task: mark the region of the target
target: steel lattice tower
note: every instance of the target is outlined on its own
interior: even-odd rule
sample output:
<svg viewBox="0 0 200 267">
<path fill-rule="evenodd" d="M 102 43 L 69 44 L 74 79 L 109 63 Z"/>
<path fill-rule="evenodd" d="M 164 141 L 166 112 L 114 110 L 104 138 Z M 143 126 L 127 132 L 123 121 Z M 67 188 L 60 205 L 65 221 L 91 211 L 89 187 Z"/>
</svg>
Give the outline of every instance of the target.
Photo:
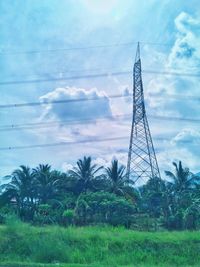
<svg viewBox="0 0 200 267">
<path fill-rule="evenodd" d="M 130 139 L 127 168 L 127 178 L 135 182 L 141 179 L 146 182 L 150 178 L 155 177 L 160 178 L 160 174 L 158 165 L 153 144 L 148 123 L 145 108 L 143 89 L 142 77 L 141 72 L 140 47 L 138 43 L 135 61 L 133 71 L 133 110 L 132 125 Z"/>
</svg>

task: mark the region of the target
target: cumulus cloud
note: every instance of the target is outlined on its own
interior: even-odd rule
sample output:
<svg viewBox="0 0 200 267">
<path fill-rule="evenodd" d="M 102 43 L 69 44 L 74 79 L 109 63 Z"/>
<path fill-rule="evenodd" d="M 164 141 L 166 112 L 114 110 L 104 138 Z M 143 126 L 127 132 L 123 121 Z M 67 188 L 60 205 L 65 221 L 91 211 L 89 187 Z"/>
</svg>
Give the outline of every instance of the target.
<svg viewBox="0 0 200 267">
<path fill-rule="evenodd" d="M 169 57 L 168 65 L 169 67 L 180 68 L 194 68 L 198 67 L 200 64 L 200 20 L 196 18 L 195 18 L 184 12 L 182 12 L 176 17 L 175 21 L 175 25 L 178 31 L 176 36 L 176 40 Z"/>
<path fill-rule="evenodd" d="M 199 151 L 199 147 L 196 145 L 200 144 L 200 131 L 197 131 L 193 129 L 184 129 L 178 133 L 171 141 L 171 143 L 180 147 L 184 146 L 183 145 L 189 149 L 187 150 L 191 150 L 191 152 L 195 152 Z"/>
<path fill-rule="evenodd" d="M 109 97 L 102 91 L 95 89 L 86 90 L 86 89 L 70 87 L 58 88 L 40 97 L 40 101 L 46 103 L 43 106 L 43 111 L 40 120 L 41 122 L 52 121 L 56 122 L 51 130 L 44 128 L 37 130 L 37 132 L 41 141 L 43 137 L 43 143 L 56 142 L 78 142 L 77 146 L 75 145 L 71 146 L 70 149 L 61 149 L 59 155 L 63 160 L 61 167 L 65 171 L 73 167 L 65 162 L 65 160 L 71 163 L 71 160 L 77 159 L 82 157 L 85 155 L 90 155 L 96 158 L 96 162 L 101 157 L 103 162 L 107 159 L 108 155 L 112 155 L 122 147 L 124 148 L 128 147 L 126 140 L 122 141 L 115 140 L 96 142 L 96 139 L 104 139 L 122 136 L 127 136 L 127 141 L 130 127 L 126 125 L 121 117 L 116 116 L 116 114 L 113 110 L 113 106 L 111 105 Z M 52 103 L 54 101 L 62 101 L 67 99 L 70 102 L 58 104 Z M 77 99 L 82 99 L 82 101 L 73 101 Z M 62 123 L 62 121 L 67 121 L 66 123 Z M 84 118 L 89 119 L 87 122 Z M 97 100 L 91 100 L 95 98 Z"/>
<path fill-rule="evenodd" d="M 170 141 L 165 141 L 163 145 L 165 149 L 158 153 L 157 156 L 162 175 L 164 174 L 164 170 L 168 170 L 172 169 L 172 162 L 177 162 L 180 160 L 183 162 L 184 166 L 189 167 L 194 174 L 195 172 L 199 171 L 199 155 L 200 135 L 200 131 L 192 129 L 193 128 L 185 128 L 175 134 L 176 135 L 169 140 Z"/>
<path fill-rule="evenodd" d="M 87 90 L 82 88 L 68 87 L 64 88 L 58 88 L 40 97 L 40 102 L 48 102 L 49 104 L 44 108 L 44 112 L 42 116 L 44 118 L 56 118 L 61 120 L 65 120 L 69 119 L 74 120 L 74 119 L 79 120 L 87 118 L 97 119 L 101 117 L 108 116 L 112 116 L 112 112 L 109 99 L 105 92 L 94 89 Z M 50 102 L 57 101 L 64 101 L 62 100 L 70 101 L 58 105 Z"/>
<path fill-rule="evenodd" d="M 109 167 L 110 166 L 112 161 L 116 159 L 118 160 L 120 164 L 126 166 L 127 163 L 128 151 L 127 151 L 123 153 L 115 153 L 107 154 L 102 157 L 98 157 L 94 159 L 94 163 L 105 167 Z"/>
<path fill-rule="evenodd" d="M 148 106 L 154 113 L 166 116 L 187 118 L 199 118 L 199 102 L 194 99 L 199 96 L 199 85 L 196 79 L 191 76 L 182 76 L 166 76 L 155 78 L 150 80 L 147 86 L 147 92 Z M 164 70 L 167 72 L 173 71 L 180 72 L 181 74 L 194 72 L 198 74 L 198 69 L 200 65 L 200 20 L 182 11 L 174 20 L 175 31 L 176 33 L 174 43 L 169 52 L 168 56 L 164 62 Z M 171 140 L 163 144 L 163 151 L 157 153 L 159 164 L 162 170 L 166 170 L 171 168 L 171 162 L 174 161 L 182 160 L 185 166 L 188 166 L 193 171 L 198 171 L 199 165 L 199 154 L 200 134 L 198 125 L 187 122 L 173 123 L 173 121 L 169 121 L 167 125 L 160 123 L 158 128 L 163 128 L 165 131 L 170 130 L 167 135 L 172 136 Z M 192 98 L 187 98 L 187 95 L 195 96 Z M 171 97 L 167 97 L 167 95 L 172 95 Z"/>
<path fill-rule="evenodd" d="M 187 95 L 199 96 L 199 87 L 195 77 L 189 76 L 184 76 L 184 73 L 198 72 L 198 68 L 200 65 L 200 20 L 197 19 L 182 11 L 175 19 L 176 38 L 174 44 L 171 49 L 164 65 L 164 69 L 166 72 L 175 71 L 180 72 L 181 76 L 166 76 L 153 79 L 148 83 L 147 90 L 147 95 L 149 106 L 155 110 L 158 113 L 177 116 L 177 115 L 190 117 L 191 115 L 198 116 L 199 110 L 199 103 L 191 100 L 187 99 Z M 165 97 L 166 93 L 168 95 L 173 95 L 170 97 Z M 182 95 L 179 99 L 178 95 Z"/>
</svg>

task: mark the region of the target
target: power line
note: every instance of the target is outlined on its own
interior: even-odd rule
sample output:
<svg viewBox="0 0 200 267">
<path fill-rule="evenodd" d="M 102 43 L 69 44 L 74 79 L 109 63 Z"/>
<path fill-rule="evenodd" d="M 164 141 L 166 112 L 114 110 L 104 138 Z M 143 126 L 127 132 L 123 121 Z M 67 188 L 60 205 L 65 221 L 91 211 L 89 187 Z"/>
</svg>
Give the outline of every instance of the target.
<svg viewBox="0 0 200 267">
<path fill-rule="evenodd" d="M 124 46 L 129 46 L 134 45 L 138 43 L 138 41 L 132 41 L 130 42 L 122 43 L 104 44 L 102 46 L 102 44 L 90 46 L 82 46 L 72 47 L 60 48 L 37 50 L 16 51 L 6 51 L 0 52 L 0 56 L 5 55 L 11 55 L 30 54 L 34 54 L 49 53 L 64 52 L 82 50 L 86 50 L 104 48 L 108 48 Z M 168 43 L 151 42 L 147 42 L 143 41 L 145 42 L 140 42 L 141 44 L 145 44 L 157 46 L 170 46 L 174 44 L 166 44 Z"/>
<path fill-rule="evenodd" d="M 151 115 L 147 117 L 160 120 L 168 120 L 172 121 L 170 120 L 176 121 L 191 122 L 196 123 L 200 123 L 200 119 L 188 118 L 179 117 L 169 116 L 163 116 L 155 115 Z"/>
<path fill-rule="evenodd" d="M 69 80 L 87 79 L 100 78 L 112 76 L 118 76 L 132 74 L 132 71 L 117 71 L 115 72 L 110 72 L 95 74 L 81 75 L 77 75 L 65 77 L 53 78 L 29 79 L 31 80 L 20 80 L 8 81 L 0 82 L 0 86 L 24 84 L 42 83 L 45 82 L 58 82 Z M 151 74 L 164 75 L 186 77 L 194 77 L 198 78 L 200 77 L 200 73 L 190 73 L 166 71 L 147 70 L 143 70 L 142 73 Z"/>
<path fill-rule="evenodd" d="M 6 104 L 0 105 L 0 109 L 9 108 L 17 108 L 31 106 L 40 106 L 52 104 L 60 104 L 78 102 L 93 101 L 98 100 L 100 101 L 107 98 L 112 99 L 131 97 L 131 95 L 130 94 L 126 95 L 118 94 L 112 94 L 114 95 L 97 96 L 89 98 L 85 98 L 58 100 L 48 101 L 50 100 L 44 100 L 41 102 L 30 102 L 22 103 Z M 200 97 L 198 97 L 190 95 L 186 95 L 170 94 L 164 94 L 160 95 L 154 94 L 150 94 L 150 97 L 157 98 L 173 98 L 179 100 L 183 99 L 195 101 L 200 101 Z"/>
<path fill-rule="evenodd" d="M 53 104 L 60 104 L 74 102 L 82 102 L 88 101 L 101 100 L 105 98 L 116 98 L 127 97 L 120 94 L 114 94 L 116 95 L 105 96 L 107 95 L 103 96 L 87 98 L 70 99 L 62 100 L 56 100 L 52 101 L 44 100 L 41 102 L 31 102 L 27 103 L 11 104 L 0 105 L 0 108 L 13 108 L 20 107 L 33 106 L 37 106 Z"/>
<path fill-rule="evenodd" d="M 104 116 L 96 119 L 94 118 L 88 118 L 77 120 L 69 119 L 71 120 L 60 120 L 48 122 L 29 123 L 19 124 L 4 125 L 0 126 L 0 132 L 10 131 L 17 130 L 25 130 L 39 128 L 50 128 L 57 125 L 61 126 L 68 125 L 87 124 L 99 122 L 107 120 L 116 121 L 122 119 L 127 119 L 131 117 L 131 114 L 120 114 L 122 115 L 108 116 Z M 180 117 L 164 116 L 152 115 L 148 117 L 152 118 L 151 119 L 171 121 L 179 121 L 196 123 L 200 123 L 200 119 L 186 118 Z"/>
<path fill-rule="evenodd" d="M 108 73 L 94 74 L 82 75 L 78 75 L 67 77 L 52 78 L 34 79 L 30 80 L 26 80 L 10 81 L 0 82 L 0 86 L 5 85 L 23 84 L 30 84 L 37 83 L 57 81 L 75 80 L 80 79 L 86 79 L 99 78 L 103 77 L 112 76 L 126 75 L 132 73 L 131 71 L 120 71 L 118 72 Z"/>
<path fill-rule="evenodd" d="M 104 116 L 94 119 L 96 118 L 86 118 L 78 120 L 68 119 L 70 120 L 59 120 L 48 122 L 29 123 L 20 124 L 4 125 L 0 126 L 0 131 L 4 131 L 17 130 L 25 129 L 40 128 L 51 127 L 59 124 L 59 126 L 67 125 L 80 124 L 84 124 L 101 121 L 109 120 L 109 119 L 114 121 L 120 118 L 120 117 L 123 118 L 130 116 L 129 114 L 124 114 L 126 115 L 115 115 L 115 117 L 111 116 L 113 115 L 108 116 Z"/>
<path fill-rule="evenodd" d="M 16 51 L 0 52 L 0 55 L 10 55 L 27 54 L 34 54 L 49 53 L 62 52 L 66 52 L 76 50 L 74 51 L 81 50 L 87 50 L 94 49 L 105 48 L 109 48 L 121 46 L 128 46 L 136 44 L 138 42 L 129 42 L 125 43 L 121 43 L 109 44 L 103 45 L 85 46 L 79 46 L 75 47 L 59 48 L 52 49 L 40 50 L 34 50 L 20 51 Z"/>
<path fill-rule="evenodd" d="M 146 73 L 150 74 L 153 73 L 151 74 L 165 75 L 180 76 L 196 77 L 200 77 L 200 73 L 190 73 L 182 72 L 168 71 L 164 71 L 148 70 L 143 70 L 142 73 Z"/>
<path fill-rule="evenodd" d="M 111 141 L 116 141 L 126 139 L 129 137 L 112 137 L 114 138 L 110 138 L 94 139 L 88 140 L 72 141 L 64 142 L 54 143 L 40 144 L 32 145 L 16 146 L 4 147 L 0 147 L 0 151 L 9 150 L 16 150 L 23 149 L 36 148 L 51 147 L 60 146 L 69 145 L 85 143 L 91 143 Z"/>
<path fill-rule="evenodd" d="M 120 137 L 104 138 L 100 138 L 88 140 L 70 141 L 54 143 L 38 144 L 32 145 L 14 146 L 4 147 L 0 147 L 0 151 L 13 150 L 18 150 L 34 148 L 54 147 L 61 146 L 72 145 L 76 144 L 93 143 L 105 142 L 112 141 L 128 140 L 129 137 L 127 136 L 118 136 Z M 153 139 L 159 141 L 165 141 L 169 140 L 169 138 L 157 137 Z M 192 141 L 188 140 L 181 140 L 178 142 L 185 143 L 193 143 Z"/>
<path fill-rule="evenodd" d="M 81 69 L 61 70 L 58 72 L 59 71 L 48 73 L 49 72 L 43 73 L 32 74 L 24 75 L 25 76 L 31 77 L 35 76 L 39 77 L 48 76 L 48 77 L 54 75 L 60 76 L 59 79 L 60 78 L 66 79 L 63 76 L 64 74 L 75 73 L 90 72 L 99 71 L 103 71 L 107 73 L 108 76 L 109 74 L 109 73 L 113 72 L 113 68 L 106 69 L 101 67 L 98 68 L 86 69 Z M 194 75 L 194 77 L 198 77 L 200 74 L 200 73 L 196 73 L 196 74 L 192 72 L 185 72 L 185 69 L 178 68 L 174 69 L 171 69 L 171 71 L 164 71 L 160 73 L 163 75 L 174 75 L 172 74 L 179 76 L 190 76 Z M 143 70 L 142 72 L 144 73 L 154 73 L 159 74 L 160 72 L 159 70 L 159 72 L 155 70 L 151 71 L 153 70 Z M 197 69 L 198 71 L 198 68 L 197 67 L 193 67 L 192 70 Z M 189 70 L 188 68 L 187 70 Z M 177 71 L 178 69 L 178 73 Z M 61 74 L 62 76 L 61 78 Z M 16 77 L 15 75 L 14 77 Z M 56 78 L 55 76 L 54 78 Z M 191 67 L 190 68 L 191 70 Z M 12 76 L 13 78 L 13 75 Z"/>
</svg>

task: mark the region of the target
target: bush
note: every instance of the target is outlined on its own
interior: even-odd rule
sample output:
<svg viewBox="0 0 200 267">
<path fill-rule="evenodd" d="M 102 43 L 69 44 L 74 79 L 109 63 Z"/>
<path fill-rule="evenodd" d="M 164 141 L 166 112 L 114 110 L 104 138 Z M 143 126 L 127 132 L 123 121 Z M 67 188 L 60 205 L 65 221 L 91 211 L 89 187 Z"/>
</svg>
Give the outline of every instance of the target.
<svg viewBox="0 0 200 267">
<path fill-rule="evenodd" d="M 66 226 L 71 225 L 73 224 L 74 212 L 74 210 L 73 210 L 69 209 L 71 210 L 66 210 L 64 211 L 62 216 L 63 220 L 63 224 Z"/>
<path fill-rule="evenodd" d="M 198 228 L 199 224 L 200 215 L 199 208 L 195 206 L 192 206 L 188 208 L 185 214 L 184 219 L 184 223 L 185 229 L 192 230 L 196 230 Z"/>
<path fill-rule="evenodd" d="M 121 225 L 129 227 L 133 219 L 133 215 L 135 214 L 135 209 L 133 205 L 123 198 L 110 193 L 101 192 L 92 193 L 82 194 L 78 200 L 77 205 L 75 209 L 75 223 L 79 225 L 83 225 L 101 223 L 105 223 L 110 224 L 114 226 Z"/>
<path fill-rule="evenodd" d="M 184 227 L 184 222 L 183 213 L 184 212 L 180 211 L 178 212 L 174 215 L 169 216 L 167 219 L 165 224 L 167 229 L 170 230 L 182 230 Z"/>
<path fill-rule="evenodd" d="M 0 209 L 0 224 L 4 224 L 7 220 L 8 219 L 11 217 L 16 217 L 13 207 L 8 206 L 10 205 L 6 205 Z"/>
<path fill-rule="evenodd" d="M 41 225 L 49 224 L 60 223 L 61 221 L 61 216 L 62 214 L 60 209 L 53 209 L 51 205 L 47 204 L 40 204 L 34 216 L 34 224 Z"/>
</svg>

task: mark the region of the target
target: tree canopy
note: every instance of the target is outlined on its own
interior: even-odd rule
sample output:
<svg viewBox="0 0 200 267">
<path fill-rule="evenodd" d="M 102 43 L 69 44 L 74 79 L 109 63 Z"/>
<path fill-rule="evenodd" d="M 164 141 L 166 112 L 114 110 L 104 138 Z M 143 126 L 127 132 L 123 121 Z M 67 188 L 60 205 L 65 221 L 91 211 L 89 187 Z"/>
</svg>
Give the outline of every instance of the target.
<svg viewBox="0 0 200 267">
<path fill-rule="evenodd" d="M 195 229 L 200 228 L 200 177 L 194 174 L 187 168 L 183 166 L 181 160 L 177 163 L 173 162 L 174 171 L 165 171 L 166 176 L 165 179 L 154 177 L 149 178 L 147 182 L 139 186 L 135 185 L 133 181 L 127 179 L 126 172 L 126 168 L 115 159 L 111 163 L 109 167 L 98 166 L 94 164 L 91 157 L 84 157 L 83 159 L 79 159 L 74 167 L 70 170 L 66 172 L 62 172 L 55 170 L 48 164 L 41 164 L 35 168 L 31 168 L 27 166 L 21 166 L 6 177 L 7 183 L 0 185 L 0 219 L 3 223 L 8 216 L 17 215 L 21 220 L 41 225 L 47 224 L 76 225 L 102 224 L 121 225 L 129 228 L 147 230 L 167 229 L 171 230 L 178 229 Z"/>
</svg>

